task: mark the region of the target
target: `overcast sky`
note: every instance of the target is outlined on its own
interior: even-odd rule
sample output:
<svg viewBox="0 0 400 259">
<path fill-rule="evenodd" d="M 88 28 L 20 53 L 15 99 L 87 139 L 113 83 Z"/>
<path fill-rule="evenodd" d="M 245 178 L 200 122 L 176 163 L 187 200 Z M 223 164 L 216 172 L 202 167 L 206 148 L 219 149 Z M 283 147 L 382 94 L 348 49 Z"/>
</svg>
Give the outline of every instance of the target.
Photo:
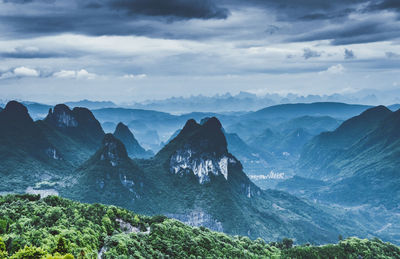
<svg viewBox="0 0 400 259">
<path fill-rule="evenodd" d="M 400 88 L 400 0 L 337 0 L 333 1 L 311 0 L 87 0 L 0 0 L 0 99 L 14 98 L 51 103 L 78 99 L 107 100 L 125 102 L 164 98 L 172 96 L 207 95 L 229 92 L 247 91 L 259 94 L 272 93 L 322 94 L 355 92 L 362 89 L 392 90 Z"/>
</svg>

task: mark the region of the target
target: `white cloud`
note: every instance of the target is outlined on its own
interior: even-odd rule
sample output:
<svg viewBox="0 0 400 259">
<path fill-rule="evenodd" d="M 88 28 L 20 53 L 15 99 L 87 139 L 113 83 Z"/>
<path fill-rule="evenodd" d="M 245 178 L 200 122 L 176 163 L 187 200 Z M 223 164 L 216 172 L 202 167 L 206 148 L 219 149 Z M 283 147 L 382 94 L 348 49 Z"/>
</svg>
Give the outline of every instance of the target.
<svg viewBox="0 0 400 259">
<path fill-rule="evenodd" d="M 92 79 L 96 78 L 97 75 L 93 73 L 90 73 L 86 70 L 84 69 L 80 69 L 82 70 L 62 70 L 53 74 L 54 77 L 61 78 L 83 79 Z"/>
<path fill-rule="evenodd" d="M 0 79 L 14 78 L 31 77 L 38 77 L 40 76 L 40 72 L 34 69 L 22 66 L 21 67 L 17 67 L 0 75 Z"/>
<path fill-rule="evenodd" d="M 344 66 L 340 64 L 338 64 L 336 65 L 331 66 L 326 70 L 319 73 L 321 74 L 342 74 L 345 70 Z"/>
<path fill-rule="evenodd" d="M 136 74 L 138 75 L 132 74 L 127 74 L 125 75 L 121 78 L 128 79 L 143 79 L 147 77 L 147 75 L 145 74 Z"/>
</svg>

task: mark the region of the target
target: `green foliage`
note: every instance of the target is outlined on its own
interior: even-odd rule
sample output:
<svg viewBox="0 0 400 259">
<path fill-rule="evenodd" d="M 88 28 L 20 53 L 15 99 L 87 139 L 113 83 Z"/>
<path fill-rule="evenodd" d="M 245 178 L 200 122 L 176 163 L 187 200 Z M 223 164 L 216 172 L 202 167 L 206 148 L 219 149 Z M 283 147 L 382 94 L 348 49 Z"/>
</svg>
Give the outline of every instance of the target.
<svg viewBox="0 0 400 259">
<path fill-rule="evenodd" d="M 370 259 L 381 258 L 379 259 L 400 258 L 400 248 L 392 244 L 383 242 L 378 239 L 371 240 L 354 238 L 348 238 L 336 244 L 332 244 L 323 246 L 299 246 L 286 250 L 282 250 L 282 257 L 287 258 L 307 258 L 311 259 L 334 258 L 355 259 L 359 258 Z"/>
<path fill-rule="evenodd" d="M 8 253 L 7 252 L 5 244 L 0 236 L 0 259 L 7 258 Z"/>
<path fill-rule="evenodd" d="M 47 253 L 41 248 L 36 247 L 32 246 L 25 246 L 25 247 L 14 254 L 11 258 L 14 259 L 39 259 L 44 257 Z"/>
<path fill-rule="evenodd" d="M 57 243 L 56 250 L 55 248 L 54 253 L 58 253 L 62 255 L 66 254 L 68 251 L 67 247 L 66 242 L 62 236 L 60 236 Z"/>
<path fill-rule="evenodd" d="M 50 196 L 43 199 L 37 199 L 33 196 L 25 196 L 9 195 L 0 197 L 0 218 L 7 219 L 10 225 L 6 232 L 0 239 L 0 259 L 10 258 L 17 259 L 24 258 L 47 259 L 96 258 L 100 252 L 103 258 L 322 258 L 356 258 L 360 255 L 364 258 L 400 258 L 400 250 L 397 246 L 374 239 L 370 241 L 350 238 L 333 245 L 315 246 L 292 246 L 294 241 L 285 237 L 282 241 L 268 244 L 262 239 L 252 240 L 247 237 L 233 236 L 211 231 L 203 227 L 190 227 L 178 221 L 161 216 L 150 217 L 138 215 L 127 210 L 112 206 L 107 206 L 99 204 L 83 204 L 54 196 Z"/>
</svg>

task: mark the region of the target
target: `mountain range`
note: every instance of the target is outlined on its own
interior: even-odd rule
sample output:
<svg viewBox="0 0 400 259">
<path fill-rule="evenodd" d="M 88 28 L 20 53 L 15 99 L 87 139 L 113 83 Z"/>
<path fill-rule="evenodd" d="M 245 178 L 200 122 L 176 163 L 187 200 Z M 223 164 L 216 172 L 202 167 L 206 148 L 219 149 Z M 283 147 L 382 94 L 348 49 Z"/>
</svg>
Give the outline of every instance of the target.
<svg viewBox="0 0 400 259">
<path fill-rule="evenodd" d="M 7 186 L 2 187 L 1 192 L 23 192 L 27 191 L 45 194 L 56 192 L 63 196 L 86 202 L 98 202 L 117 205 L 150 215 L 163 214 L 180 220 L 194 226 L 206 226 L 212 229 L 234 234 L 244 234 L 254 238 L 261 237 L 267 240 L 275 240 L 286 236 L 293 237 L 298 242 L 310 242 L 323 243 L 335 240 L 339 234 L 367 236 L 368 231 L 350 220 L 339 219 L 334 213 L 329 213 L 320 207 L 281 191 L 260 189 L 247 177 L 239 160 L 228 151 L 228 144 L 220 121 L 214 117 L 204 119 L 199 123 L 192 119 L 187 121 L 181 131 L 151 159 L 131 159 L 123 142 L 124 138 L 118 139 L 118 134 L 104 134 L 99 123 L 90 111 L 84 108 L 75 108 L 71 111 L 66 105 L 58 105 L 51 110 L 43 121 L 33 122 L 23 105 L 16 102 L 10 102 L 0 114 L 2 129 L 2 139 L 10 141 L 3 145 L 1 175 Z M 39 141 L 41 145 L 25 143 L 25 137 Z M 38 163 L 38 171 L 34 173 L 30 172 L 32 163 Z M 123 131 L 132 137 L 124 126 L 120 125 L 118 132 Z M 54 148 L 52 153 L 47 152 L 47 148 Z M 11 163 L 18 164 L 19 172 Z M 24 178 L 28 172 L 29 179 Z M 14 181 L 7 181 L 8 177 Z M 27 152 L 21 154 L 15 152 Z"/>
</svg>

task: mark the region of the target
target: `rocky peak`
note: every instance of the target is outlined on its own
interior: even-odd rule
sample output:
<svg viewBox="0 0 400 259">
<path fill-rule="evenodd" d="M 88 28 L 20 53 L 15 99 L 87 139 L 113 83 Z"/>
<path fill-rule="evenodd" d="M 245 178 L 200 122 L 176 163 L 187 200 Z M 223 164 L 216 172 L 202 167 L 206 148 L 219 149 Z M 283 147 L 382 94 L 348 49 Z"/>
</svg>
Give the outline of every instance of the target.
<svg viewBox="0 0 400 259">
<path fill-rule="evenodd" d="M 6 106 L 0 113 L 0 132 L 4 133 L 6 132 L 18 135 L 19 134 L 34 134 L 36 131 L 34 123 L 28 112 L 27 108 L 22 104 L 16 101 L 9 101 Z"/>
<path fill-rule="evenodd" d="M 55 106 L 53 110 L 51 108 L 45 120 L 49 122 L 54 126 L 60 128 L 74 128 L 78 126 L 78 122 L 76 118 L 74 117 L 73 113 L 69 108 L 69 107 L 64 104 L 59 104 Z"/>
<path fill-rule="evenodd" d="M 184 126 L 178 135 L 178 136 L 181 135 L 189 134 L 193 132 L 199 128 L 201 126 L 193 119 L 189 119 Z"/>
<path fill-rule="evenodd" d="M 199 124 L 193 120 L 188 120 L 185 126 L 177 137 L 168 144 L 164 150 L 168 150 L 173 146 L 172 154 L 170 156 L 169 160 L 170 172 L 177 174 L 192 173 L 197 176 L 201 184 L 210 181 L 210 173 L 216 176 L 221 175 L 227 180 L 229 176 L 229 167 L 234 164 L 239 165 L 238 160 L 228 153 L 226 140 L 222 129 L 222 125 L 217 118 L 213 117 L 202 120 L 202 124 Z"/>
<path fill-rule="evenodd" d="M 145 158 L 150 157 L 154 154 L 150 151 L 146 151 L 139 143 L 135 138 L 133 134 L 128 127 L 124 124 L 120 122 L 117 126 L 113 134 L 116 138 L 120 140 L 125 146 L 128 153 L 132 158 Z"/>
<path fill-rule="evenodd" d="M 16 101 L 9 101 L 6 106 L 2 112 L 3 116 L 4 116 L 13 120 L 25 120 L 31 122 L 33 121 L 30 116 L 26 107 L 22 104 Z"/>
<path fill-rule="evenodd" d="M 112 166 L 116 166 L 121 162 L 127 159 L 128 159 L 127 151 L 126 151 L 125 147 L 121 141 L 116 138 L 111 134 L 106 134 L 103 139 L 101 152 L 100 153 L 100 160 L 104 160 L 109 161 Z"/>
<path fill-rule="evenodd" d="M 114 132 L 114 136 L 121 140 L 122 142 L 121 138 L 127 138 L 134 137 L 132 133 L 128 127 L 124 124 L 121 121 L 117 126 Z"/>
</svg>

